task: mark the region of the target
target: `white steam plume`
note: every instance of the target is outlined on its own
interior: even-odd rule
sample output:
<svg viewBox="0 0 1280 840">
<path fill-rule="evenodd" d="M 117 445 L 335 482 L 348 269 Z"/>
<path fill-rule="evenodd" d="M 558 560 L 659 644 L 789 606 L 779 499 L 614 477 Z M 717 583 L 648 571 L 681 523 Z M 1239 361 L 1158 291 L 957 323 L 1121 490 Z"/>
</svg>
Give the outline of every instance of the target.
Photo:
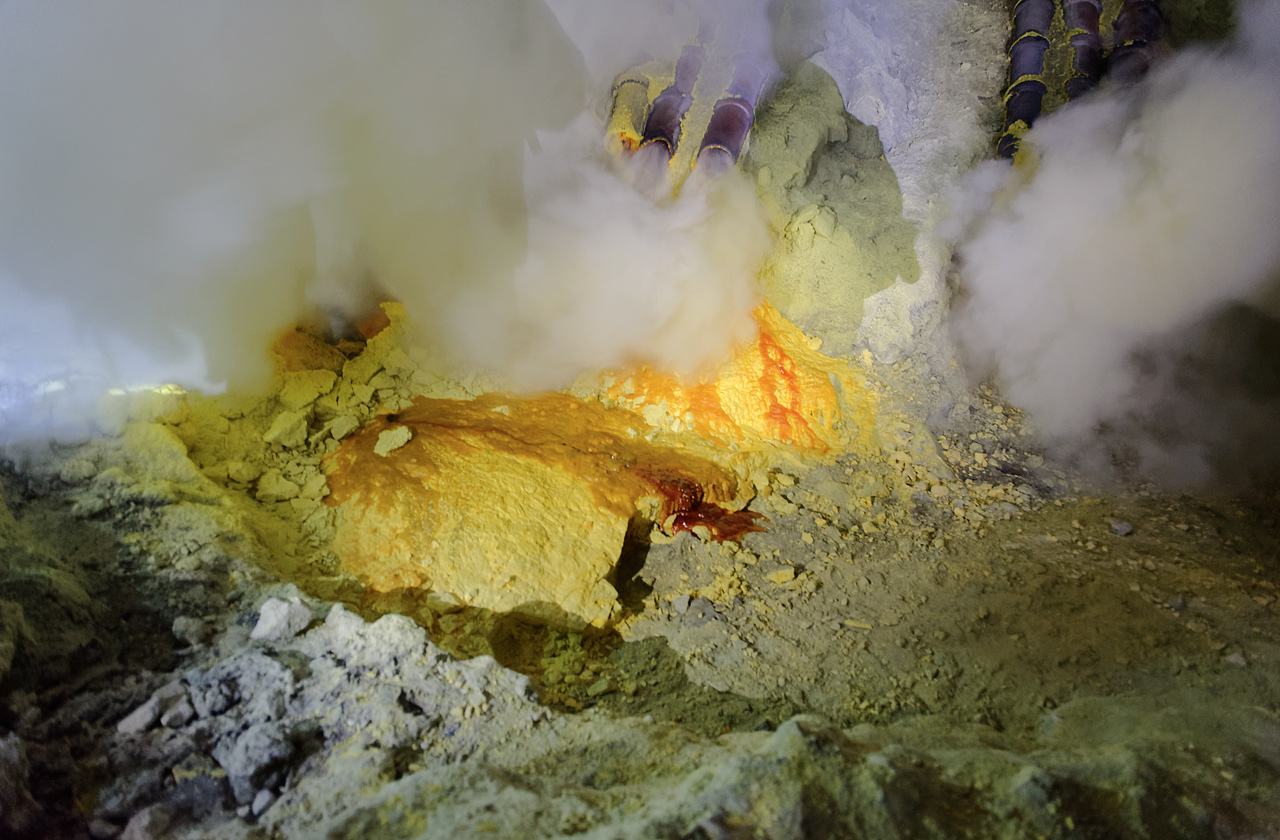
<svg viewBox="0 0 1280 840">
<path fill-rule="evenodd" d="M 976 173 L 959 203 L 969 225 L 959 249 L 962 282 L 969 295 L 956 310 L 953 327 L 978 368 L 994 372 L 1011 400 L 1028 411 L 1041 431 L 1085 456 L 1119 452 L 1134 459 L 1145 475 L 1193 483 L 1209 480 L 1213 470 L 1236 469 L 1242 456 L 1257 464 L 1276 453 L 1275 444 L 1246 434 L 1280 420 L 1280 393 L 1270 393 L 1270 385 L 1243 387 L 1231 371 L 1241 363 L 1239 350 L 1224 349 L 1225 320 L 1268 321 L 1256 308 L 1275 294 L 1280 258 L 1280 57 L 1259 33 L 1280 33 L 1280 2 L 1267 0 L 1242 9 L 1239 37 L 1222 50 L 1190 49 L 1160 64 L 1134 89 L 1103 91 L 1039 121 L 1025 140 L 1039 158 L 1029 173 L 994 163 Z M 1277 356 L 1262 343 L 1252 364 L 1276 365 Z"/>
<path fill-rule="evenodd" d="M 82 435 L 97 396 L 107 387 L 166 382 L 208 389 L 266 382 L 269 340 L 290 323 L 318 310 L 356 318 L 379 296 L 401 299 L 427 335 L 459 339 L 445 349 L 469 364 L 489 364 L 525 383 L 557 384 L 579 370 L 627 359 L 704 361 L 724 351 L 750 305 L 751 270 L 721 269 L 717 253 L 752 253 L 764 238 L 727 249 L 707 204 L 728 200 L 710 193 L 670 206 L 632 207 L 579 134 L 555 135 L 601 93 L 581 54 L 626 56 L 632 28 L 607 15 L 569 37 L 543 0 L 423 3 L 412 0 L 276 0 L 194 4 L 152 0 L 49 3 L 19 0 L 0 6 L 0 443 L 30 434 Z M 608 241 L 617 264 L 649 254 L 658 269 L 619 291 L 615 275 L 595 276 L 608 262 Z M 704 277 L 663 268 L 662 259 L 675 251 L 708 270 Z M 671 4 L 653 0 L 624 6 L 657 22 Z M 715 331 L 684 314 L 700 304 L 728 325 Z M 751 219 L 753 198 L 740 196 L 726 213 Z M 618 307 L 619 294 L 644 306 Z"/>
<path fill-rule="evenodd" d="M 661 370 L 694 376 L 723 360 L 729 347 L 753 335 L 752 309 L 759 299 L 754 278 L 770 244 L 767 222 L 750 183 L 733 171 L 709 181 L 691 177 L 677 198 L 653 201 L 620 179 L 600 142 L 598 125 L 582 118 L 566 131 L 542 137 L 542 150 L 527 155 L 526 193 L 529 204 L 529 255 L 512 278 L 474 288 L 449 315 L 454 345 L 485 366 L 505 373 L 519 389 L 558 387 L 588 369 L 615 369 L 646 361 Z"/>
</svg>

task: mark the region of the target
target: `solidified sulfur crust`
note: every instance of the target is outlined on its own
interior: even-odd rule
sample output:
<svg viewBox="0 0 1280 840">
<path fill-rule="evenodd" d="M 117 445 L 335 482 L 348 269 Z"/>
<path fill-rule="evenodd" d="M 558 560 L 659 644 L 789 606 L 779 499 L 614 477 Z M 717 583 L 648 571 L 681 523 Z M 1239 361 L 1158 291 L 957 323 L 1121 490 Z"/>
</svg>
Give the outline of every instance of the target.
<svg viewBox="0 0 1280 840">
<path fill-rule="evenodd" d="M 379 592 L 421 587 L 453 594 L 469 604 L 493 610 L 542 614 L 550 604 L 595 625 L 605 625 L 617 607 L 615 590 L 606 580 L 618 558 L 632 518 L 655 524 L 699 504 L 742 507 L 735 475 L 710 461 L 644 440 L 645 422 L 637 413 L 556 393 L 523 400 L 490 393 L 471 401 L 420 399 L 403 411 L 378 417 L 344 442 L 328 461 L 329 504 L 339 509 L 335 548 L 345 568 Z M 392 449 L 382 444 L 394 434 L 402 441 Z"/>
<path fill-rule="evenodd" d="M 735 539 L 760 527 L 760 514 L 744 510 L 761 483 L 755 468 L 763 455 L 780 447 L 799 455 L 822 456 L 872 447 L 878 395 L 855 365 L 820 354 L 814 342 L 765 302 L 754 313 L 758 334 L 740 347 L 712 380 L 689 383 L 642 367 L 599 396 L 550 393 L 528 398 L 490 392 L 471 399 L 418 398 L 397 411 L 385 411 L 345 438 L 324 464 L 330 493 L 325 503 L 336 511 L 335 552 L 344 568 L 376 592 L 427 590 L 451 594 L 472 607 L 540 616 L 569 615 L 601 627 L 614 619 L 619 603 L 610 579 L 628 535 L 706 528 L 704 538 Z M 389 327 L 370 339 L 372 344 L 396 343 L 403 321 L 402 308 L 388 304 Z M 343 371 L 353 372 L 367 353 L 348 362 Z"/>
</svg>

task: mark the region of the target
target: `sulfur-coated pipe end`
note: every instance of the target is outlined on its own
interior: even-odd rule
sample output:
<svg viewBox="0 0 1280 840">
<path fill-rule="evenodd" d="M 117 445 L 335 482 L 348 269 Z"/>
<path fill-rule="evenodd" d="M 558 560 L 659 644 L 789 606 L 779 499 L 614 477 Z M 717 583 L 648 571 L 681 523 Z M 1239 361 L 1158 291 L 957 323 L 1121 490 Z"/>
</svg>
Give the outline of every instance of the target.
<svg viewBox="0 0 1280 840">
<path fill-rule="evenodd" d="M 712 117 L 703 138 L 698 157 L 698 166 L 705 165 L 703 160 L 710 161 L 712 157 L 722 157 L 719 153 L 728 158 L 730 166 L 737 162 L 752 126 L 754 118 L 753 109 L 744 99 L 733 97 L 726 97 L 715 104 Z"/>
<path fill-rule="evenodd" d="M 705 147 L 700 151 L 696 161 L 696 173 L 703 178 L 714 178 L 735 167 L 736 160 L 727 150 L 721 147 Z"/>
<path fill-rule="evenodd" d="M 605 134 L 606 148 L 613 154 L 621 157 L 630 155 L 641 145 L 645 123 L 649 112 L 649 80 L 640 78 L 623 78 L 614 84 L 612 104 Z"/>
<path fill-rule="evenodd" d="M 653 103 L 642 135 L 641 146 L 659 145 L 666 149 L 668 157 L 672 156 L 680 140 L 681 122 L 690 104 L 690 96 L 681 93 L 673 86 L 660 93 Z"/>
</svg>

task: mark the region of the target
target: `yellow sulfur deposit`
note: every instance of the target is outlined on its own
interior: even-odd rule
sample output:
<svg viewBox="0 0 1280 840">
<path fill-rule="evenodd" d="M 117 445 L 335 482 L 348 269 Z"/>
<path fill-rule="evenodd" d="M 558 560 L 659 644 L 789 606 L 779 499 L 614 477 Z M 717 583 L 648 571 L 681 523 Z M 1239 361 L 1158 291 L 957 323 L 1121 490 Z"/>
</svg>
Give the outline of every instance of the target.
<svg viewBox="0 0 1280 840">
<path fill-rule="evenodd" d="M 468 604 L 494 610 L 546 614 L 548 604 L 600 626 L 607 622 L 617 606 L 615 591 L 608 581 L 633 519 L 647 525 L 690 511 L 719 511 L 727 529 L 733 527 L 732 513 L 719 506 L 739 508 L 746 504 L 733 473 L 705 459 L 643 440 L 646 426 L 640 414 L 556 393 L 525 399 L 489 394 L 470 401 L 420 398 L 403 411 L 380 416 L 346 439 L 328 461 L 329 504 L 339 511 L 334 547 L 344 567 L 379 593 L 421 587 L 454 595 Z"/>
<path fill-rule="evenodd" d="M 758 332 L 711 381 L 688 385 L 652 371 L 638 371 L 596 398 L 554 393 L 525 398 L 489 393 L 470 399 L 415 398 L 395 411 L 384 411 L 344 438 L 323 464 L 330 493 L 325 502 L 336 514 L 333 549 L 343 569 L 378 593 L 418 589 L 447 593 L 473 607 L 545 616 L 564 611 L 600 627 L 611 621 L 618 606 L 611 576 L 629 533 L 645 540 L 655 526 L 669 533 L 701 527 L 706 538 L 733 539 L 758 528 L 759 515 L 743 510 L 755 493 L 750 453 L 781 447 L 808 454 L 827 454 L 870 445 L 876 402 L 875 393 L 852 365 L 821 355 L 804 335 L 765 302 L 755 311 Z M 400 307 L 387 305 L 392 325 L 370 341 L 383 346 L 399 334 Z M 347 373 L 359 365 L 359 356 L 346 364 Z"/>
</svg>

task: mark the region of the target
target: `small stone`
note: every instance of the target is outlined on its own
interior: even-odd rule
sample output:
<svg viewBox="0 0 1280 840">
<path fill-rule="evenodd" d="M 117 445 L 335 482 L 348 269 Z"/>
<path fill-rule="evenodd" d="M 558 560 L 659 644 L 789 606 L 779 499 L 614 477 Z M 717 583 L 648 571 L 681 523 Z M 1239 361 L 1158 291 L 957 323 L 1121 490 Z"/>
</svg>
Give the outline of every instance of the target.
<svg viewBox="0 0 1280 840">
<path fill-rule="evenodd" d="M 337 381 L 337 374 L 328 370 L 308 370 L 283 373 L 283 384 L 277 396 L 280 403 L 287 409 L 295 411 L 308 405 L 321 396 L 330 392 Z"/>
<path fill-rule="evenodd" d="M 723 620 L 721 616 L 717 613 L 711 601 L 705 598 L 699 597 L 690 602 L 688 611 L 683 615 L 683 623 L 688 626 L 700 626 L 712 620 Z"/>
<path fill-rule="evenodd" d="M 269 808 L 275 801 L 277 797 L 275 793 L 267 789 L 263 789 L 258 792 L 253 801 L 250 807 L 252 815 L 259 816 Z"/>
<path fill-rule="evenodd" d="M 90 837 L 94 840 L 111 840 L 119 836 L 122 831 L 122 827 L 104 819 L 99 818 L 91 821 L 88 826 L 88 830 Z"/>
<path fill-rule="evenodd" d="M 285 478 L 277 468 L 266 471 L 259 479 L 255 496 L 262 501 L 283 501 L 297 497 L 300 491 L 299 485 Z"/>
<path fill-rule="evenodd" d="M 280 641 L 289 639 L 306 629 L 312 619 L 311 610 L 296 597 L 286 601 L 271 597 L 261 607 L 258 621 L 250 636 L 252 640 Z"/>
<path fill-rule="evenodd" d="M 678 614 L 683 615 L 688 609 L 691 599 L 689 594 L 682 594 L 673 599 L 672 606 L 673 610 Z"/>
<path fill-rule="evenodd" d="M 238 738 L 220 743 L 213 749 L 213 757 L 224 769 L 237 802 L 248 806 L 263 788 L 276 788 L 287 776 L 288 764 L 295 754 L 282 723 L 259 723 L 251 726 Z"/>
<path fill-rule="evenodd" d="M 348 414 L 345 414 L 335 417 L 330 426 L 330 433 L 334 439 L 341 440 L 357 428 L 359 427 L 359 421 L 355 416 Z"/>
<path fill-rule="evenodd" d="M 1179 594 L 1168 599 L 1167 604 L 1173 611 L 1182 611 L 1186 606 L 1186 600 L 1184 596 Z"/>
<path fill-rule="evenodd" d="M 187 696 L 186 689 L 181 679 L 175 679 L 155 691 L 154 696 L 160 701 L 162 712 L 170 708 L 177 702 Z"/>
<path fill-rule="evenodd" d="M 1246 667 L 1248 663 L 1247 659 L 1241 651 L 1237 651 L 1224 658 L 1224 662 L 1240 667 Z"/>
<path fill-rule="evenodd" d="M 587 688 L 587 693 L 589 696 L 596 697 L 604 694 L 610 690 L 610 684 L 608 679 L 602 677 Z"/>
<path fill-rule="evenodd" d="M 307 499 L 316 499 L 323 498 L 327 493 L 327 478 L 323 473 L 319 473 L 306 481 L 301 487 L 299 493 L 300 496 Z"/>
<path fill-rule="evenodd" d="M 775 493 L 774 495 L 767 497 L 767 502 L 775 511 L 781 515 L 790 515 L 795 513 L 800 509 L 797 505 L 788 500 L 780 494 Z"/>
<path fill-rule="evenodd" d="M 152 805 L 134 814 L 127 824 L 120 836 L 120 840 L 158 840 L 163 836 L 173 820 L 173 813 L 164 805 Z"/>
<path fill-rule="evenodd" d="M 161 725 L 170 728 L 180 728 L 195 718 L 195 711 L 188 698 L 184 696 L 170 708 L 161 715 L 160 720 Z"/>
<path fill-rule="evenodd" d="M 404 446 L 412 437 L 412 430 L 407 426 L 398 426 L 391 429 L 387 429 L 381 432 L 374 447 L 375 453 L 385 457 L 391 452 Z"/>
<path fill-rule="evenodd" d="M 465 608 L 465 604 L 454 594 L 447 592 L 434 592 L 427 595 L 426 602 L 429 609 L 433 612 L 440 615 L 455 613 Z"/>
<path fill-rule="evenodd" d="M 767 574 L 766 578 L 776 584 L 783 584 L 791 581 L 795 579 L 795 569 L 788 566 Z"/>
<path fill-rule="evenodd" d="M 202 644 L 207 634 L 208 629 L 206 623 L 202 619 L 186 616 L 180 616 L 174 619 L 171 631 L 177 640 L 193 647 Z"/>
<path fill-rule="evenodd" d="M 307 432 L 308 411 L 282 411 L 274 420 L 263 437 L 265 443 L 275 443 L 288 448 L 296 448 L 305 443 Z"/>
<path fill-rule="evenodd" d="M 161 699 L 155 695 L 151 695 L 145 702 L 124 718 L 117 723 L 117 732 L 127 735 L 139 733 L 147 729 L 157 721 L 160 715 Z"/>
<path fill-rule="evenodd" d="M 1133 532 L 1133 527 L 1129 522 L 1112 518 L 1110 522 L 1111 529 L 1113 533 L 1119 536 L 1127 536 Z"/>
<path fill-rule="evenodd" d="M 263 470 L 262 465 L 244 461 L 232 461 L 227 463 L 227 469 L 228 477 L 232 480 L 241 483 L 249 483 L 255 480 L 262 474 Z"/>
</svg>

